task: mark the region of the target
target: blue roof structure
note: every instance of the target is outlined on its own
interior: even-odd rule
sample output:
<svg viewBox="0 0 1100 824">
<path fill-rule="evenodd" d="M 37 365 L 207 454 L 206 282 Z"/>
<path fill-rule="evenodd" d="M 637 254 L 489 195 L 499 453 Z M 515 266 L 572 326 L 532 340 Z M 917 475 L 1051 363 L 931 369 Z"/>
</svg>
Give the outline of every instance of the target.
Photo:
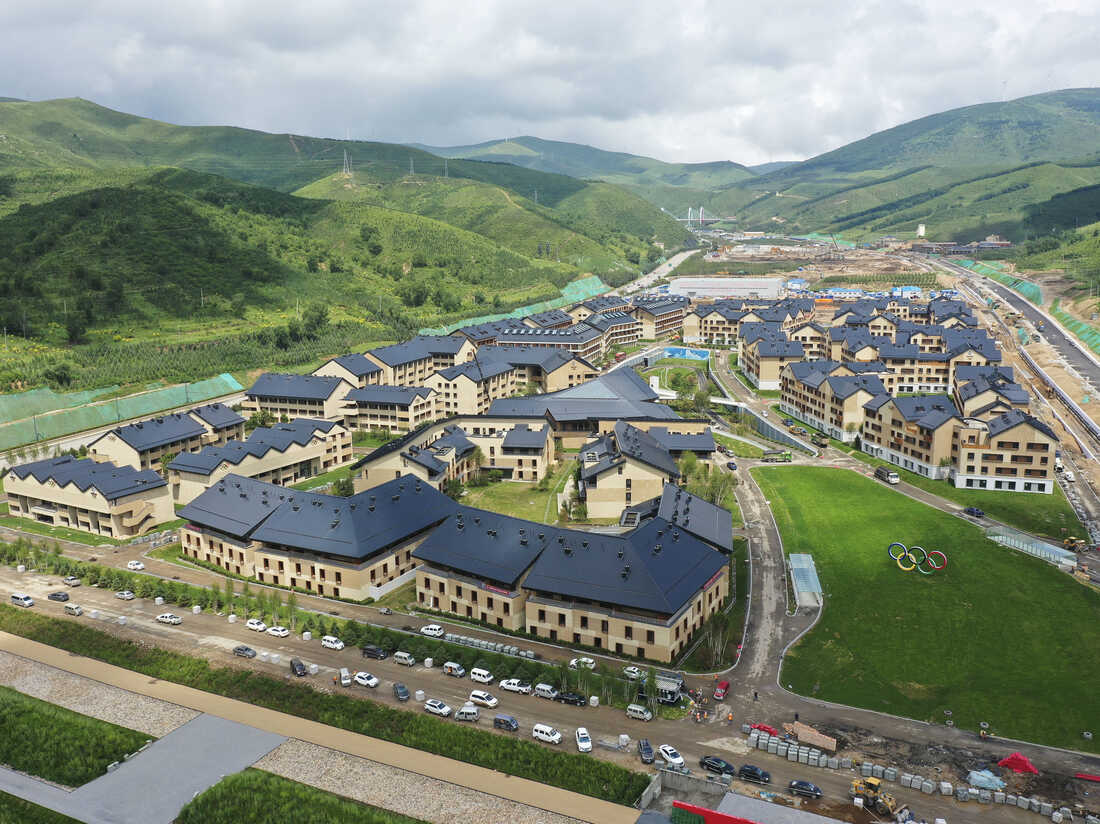
<svg viewBox="0 0 1100 824">
<path fill-rule="evenodd" d="M 554 309 L 527 316 L 526 320 L 538 327 L 545 328 L 573 323 L 573 319 L 568 313 L 561 309 Z"/>
<path fill-rule="evenodd" d="M 140 453 L 168 444 L 202 436 L 208 431 L 197 421 L 185 413 L 171 413 L 166 415 L 116 428 L 110 431 Z"/>
<path fill-rule="evenodd" d="M 630 306 L 629 302 L 621 297 L 613 295 L 604 295 L 584 301 L 580 304 L 594 313 L 601 313 L 613 310 L 619 310 Z M 573 309 L 578 308 L 574 305 Z"/>
<path fill-rule="evenodd" d="M 550 431 L 548 426 L 534 427 L 522 423 L 517 425 L 507 432 L 502 442 L 503 450 L 518 449 L 542 449 L 550 437 Z"/>
<path fill-rule="evenodd" d="M 435 336 L 419 335 L 404 342 L 369 350 L 369 354 L 388 366 L 393 367 L 437 356 L 455 357 L 468 342 L 465 337 L 454 335 Z"/>
<path fill-rule="evenodd" d="M 336 363 L 353 375 L 357 377 L 364 377 L 381 371 L 381 367 L 367 358 L 362 353 L 351 353 L 330 359 L 327 363 Z"/>
<path fill-rule="evenodd" d="M 524 327 L 524 323 L 518 319 L 512 318 L 504 318 L 499 320 L 461 327 L 453 332 L 452 335 L 461 334 L 477 344 L 483 341 L 494 340 L 500 332 L 508 329 Z"/>
<path fill-rule="evenodd" d="M 732 516 L 730 511 L 709 502 L 671 483 L 666 483 L 659 500 L 657 516 L 686 531 L 698 538 L 726 552 L 732 551 Z"/>
<path fill-rule="evenodd" d="M 407 406 L 414 402 L 417 398 L 426 397 L 431 394 L 434 390 L 428 387 L 412 387 L 381 385 L 376 385 L 352 390 L 344 399 L 359 404 L 375 403 L 380 404 L 389 404 L 399 406 Z"/>
<path fill-rule="evenodd" d="M 482 362 L 480 358 L 443 369 L 436 373 L 448 381 L 453 381 L 460 377 L 465 377 L 476 383 L 512 371 L 515 367 L 505 361 L 493 360 Z"/>
<path fill-rule="evenodd" d="M 499 361 L 518 366 L 538 366 L 545 372 L 551 372 L 575 360 L 595 371 L 595 366 L 566 349 L 549 346 L 499 346 L 491 345 L 478 348 L 477 359 L 483 363 L 490 361 Z"/>
<path fill-rule="evenodd" d="M 465 574 L 514 588 L 522 574 L 526 571 L 556 533 L 553 528 L 505 515 L 459 506 L 456 512 L 412 552 L 414 558 L 458 571 Z"/>
<path fill-rule="evenodd" d="M 798 341 L 792 341 L 784 339 L 771 339 L 765 338 L 760 341 L 757 348 L 758 355 L 761 357 L 792 357 L 802 358 L 804 355 L 804 349 L 802 343 Z"/>
<path fill-rule="evenodd" d="M 216 431 L 237 426 L 247 421 L 230 407 L 218 402 L 215 402 L 194 408 L 189 413 L 196 416 Z"/>
<path fill-rule="evenodd" d="M 686 301 L 682 301 L 669 299 L 663 299 L 654 301 L 635 301 L 636 310 L 642 312 L 655 316 L 667 315 L 677 311 L 683 311 L 686 307 Z"/>
<path fill-rule="evenodd" d="M 1011 428 L 1021 424 L 1027 424 L 1056 441 L 1058 437 L 1055 433 L 1046 423 L 1019 409 L 1015 409 L 992 419 L 988 423 L 989 436 L 994 437 Z"/>
<path fill-rule="evenodd" d="M 899 397 L 893 399 L 895 408 L 904 419 L 926 429 L 934 430 L 953 418 L 959 418 L 960 414 L 951 398 L 946 395 L 928 395 Z"/>
<path fill-rule="evenodd" d="M 108 462 L 97 462 L 91 459 L 79 459 L 66 455 L 15 466 L 9 469 L 9 473 L 20 479 L 25 479 L 29 476 L 43 484 L 51 480 L 61 488 L 73 483 L 82 492 L 94 487 L 107 501 L 114 501 L 130 495 L 168 485 L 167 481 L 153 470 L 135 470 L 130 465 L 118 466 Z"/>
<path fill-rule="evenodd" d="M 566 345 L 577 345 L 589 342 L 600 336 L 601 332 L 589 325 L 581 323 L 565 328 L 557 329 L 535 328 L 529 327 L 505 331 L 498 336 L 498 342 L 515 344 L 546 345 L 551 343 Z"/>
<path fill-rule="evenodd" d="M 182 452 L 168 465 L 168 469 L 197 474 L 208 475 L 224 462 L 237 466 L 247 457 L 261 458 L 273 451 L 284 452 L 292 445 L 305 446 L 318 432 L 327 433 L 335 426 L 334 422 L 315 419 L 299 418 L 286 423 L 279 423 L 269 428 L 257 427 L 245 441 L 231 440 L 220 446 L 208 446 L 195 453 Z"/>
<path fill-rule="evenodd" d="M 529 396 L 499 399 L 492 402 L 489 411 L 490 416 L 513 417 L 549 417 L 559 422 L 638 419 L 663 420 L 680 420 L 680 416 L 668 406 L 657 402 L 657 393 L 632 369 L 617 369 L 577 386 L 556 392 Z"/>
<path fill-rule="evenodd" d="M 716 447 L 712 432 L 709 427 L 700 433 L 680 433 L 670 432 L 667 426 L 652 426 L 646 431 L 662 447 L 670 453 L 676 453 L 689 451 L 701 454 L 713 453 Z"/>
<path fill-rule="evenodd" d="M 231 473 L 207 489 L 177 512 L 178 516 L 195 525 L 208 528 L 234 538 L 249 540 L 254 530 L 282 504 L 294 496 L 297 492 L 273 484 Z"/>
<path fill-rule="evenodd" d="M 300 400 L 323 401 L 331 397 L 342 385 L 351 386 L 346 380 L 337 377 L 276 373 L 263 373 L 245 394 L 249 397 L 260 398 L 286 398 Z"/>
</svg>

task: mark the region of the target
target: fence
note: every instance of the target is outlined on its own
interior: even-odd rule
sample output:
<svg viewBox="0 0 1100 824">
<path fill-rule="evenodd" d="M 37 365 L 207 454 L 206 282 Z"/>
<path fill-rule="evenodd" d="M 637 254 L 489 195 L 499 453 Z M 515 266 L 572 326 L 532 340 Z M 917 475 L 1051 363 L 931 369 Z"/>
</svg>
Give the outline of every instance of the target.
<svg viewBox="0 0 1100 824">
<path fill-rule="evenodd" d="M 1073 569 L 1076 565 L 1076 553 L 1043 541 L 1029 534 L 1015 530 L 1003 525 L 997 525 L 985 529 L 986 536 L 997 543 L 1016 549 L 1059 567 Z"/>
<path fill-rule="evenodd" d="M 516 308 L 509 312 L 484 315 L 455 322 L 442 327 L 421 329 L 419 334 L 449 334 L 458 328 L 510 318 L 516 319 L 584 301 L 608 291 L 609 287 L 597 276 L 592 275 L 569 283 L 562 287 L 560 297 Z"/>
</svg>

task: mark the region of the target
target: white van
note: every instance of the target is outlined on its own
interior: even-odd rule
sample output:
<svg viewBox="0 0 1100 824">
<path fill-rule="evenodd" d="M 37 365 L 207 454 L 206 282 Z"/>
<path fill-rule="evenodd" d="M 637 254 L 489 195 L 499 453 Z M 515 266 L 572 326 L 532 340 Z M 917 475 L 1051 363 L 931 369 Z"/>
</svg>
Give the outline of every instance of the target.
<svg viewBox="0 0 1100 824">
<path fill-rule="evenodd" d="M 532 736 L 537 740 L 553 744 L 560 744 L 562 739 L 561 733 L 549 725 L 539 723 L 532 726 Z"/>
<path fill-rule="evenodd" d="M 558 696 L 558 690 L 546 683 L 540 683 L 535 686 L 534 693 L 536 696 L 552 700 Z"/>
<path fill-rule="evenodd" d="M 335 650 L 342 650 L 345 645 L 340 639 L 334 636 L 327 635 L 322 637 L 321 642 L 323 647 Z"/>
<path fill-rule="evenodd" d="M 409 653 L 402 651 L 396 651 L 393 657 L 395 663 L 406 666 L 411 667 L 415 665 L 416 659 Z"/>
<path fill-rule="evenodd" d="M 471 680 L 480 683 L 488 684 L 493 683 L 493 676 L 488 670 L 481 668 L 472 668 L 469 676 Z"/>
<path fill-rule="evenodd" d="M 1075 474 L 1071 471 L 1067 470 L 1062 473 L 1062 477 L 1065 482 L 1070 483 L 1075 483 Z"/>
<path fill-rule="evenodd" d="M 13 593 L 11 596 L 11 603 L 16 606 L 25 607 L 31 607 L 35 604 L 33 600 L 29 595 L 22 593 Z"/>
<path fill-rule="evenodd" d="M 874 474 L 876 478 L 892 485 L 898 484 L 901 481 L 899 475 L 886 467 L 881 466 L 876 469 Z"/>
<path fill-rule="evenodd" d="M 454 719 L 460 721 L 466 721 L 477 722 L 479 718 L 479 711 L 477 707 L 471 703 L 466 703 L 464 706 L 454 712 Z"/>
<path fill-rule="evenodd" d="M 71 603 L 67 603 L 64 607 L 64 611 L 68 614 L 74 616 L 81 616 L 83 612 L 82 608 L 78 605 Z"/>
<path fill-rule="evenodd" d="M 445 662 L 443 666 L 443 672 L 447 675 L 459 678 L 465 677 L 466 671 L 461 665 L 455 662 Z"/>
<path fill-rule="evenodd" d="M 646 721 L 651 721 L 653 717 L 652 712 L 647 708 L 641 705 L 635 704 L 629 704 L 626 709 L 626 713 L 629 718 Z"/>
<path fill-rule="evenodd" d="M 351 674 L 347 668 L 341 668 L 339 671 L 339 677 L 340 685 L 344 687 L 349 687 L 352 682 Z"/>
</svg>

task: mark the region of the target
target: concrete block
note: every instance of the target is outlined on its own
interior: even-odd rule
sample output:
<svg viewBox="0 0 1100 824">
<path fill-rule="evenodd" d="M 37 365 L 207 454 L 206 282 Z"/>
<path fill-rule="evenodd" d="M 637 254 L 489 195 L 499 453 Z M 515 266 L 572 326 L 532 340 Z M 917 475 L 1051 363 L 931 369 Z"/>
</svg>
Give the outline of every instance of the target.
<svg viewBox="0 0 1100 824">
<path fill-rule="evenodd" d="M 850 769 L 852 766 L 852 760 L 849 758 L 841 758 L 841 769 Z"/>
<path fill-rule="evenodd" d="M 120 625 L 126 625 L 127 621 L 127 617 L 123 615 L 119 615 L 117 619 L 117 623 Z"/>
<path fill-rule="evenodd" d="M 831 769 L 838 769 L 840 764 L 840 760 L 835 757 L 829 757 L 828 760 L 828 767 Z"/>
<path fill-rule="evenodd" d="M 414 693 L 414 700 L 421 703 L 426 700 L 425 692 L 422 690 L 416 690 Z"/>
<path fill-rule="evenodd" d="M 269 659 L 271 663 L 276 664 L 280 663 L 281 655 L 277 653 L 271 653 Z"/>
<path fill-rule="evenodd" d="M 269 654 L 266 652 L 260 652 L 258 655 L 259 660 L 262 662 L 269 662 Z"/>
<path fill-rule="evenodd" d="M 759 739 L 759 731 L 753 730 L 749 735 L 749 739 L 748 739 L 750 747 L 755 748 L 756 744 Z"/>
<path fill-rule="evenodd" d="M 788 744 L 785 742 L 777 742 L 777 755 L 782 758 L 786 758 L 788 750 Z"/>
<path fill-rule="evenodd" d="M 1059 811 L 1054 811 L 1051 816 L 1051 821 L 1055 824 L 1061 824 L 1064 820 L 1063 814 Z"/>
<path fill-rule="evenodd" d="M 312 633 L 309 631 L 303 631 L 302 636 L 302 641 L 308 641 L 312 640 Z"/>
<path fill-rule="evenodd" d="M 1017 796 L 1014 794 L 1006 794 L 1005 801 L 1006 806 L 1017 806 Z"/>
<path fill-rule="evenodd" d="M 1031 811 L 1038 813 L 1041 808 L 1041 802 L 1036 798 L 1029 799 L 1029 803 Z"/>
<path fill-rule="evenodd" d="M 995 791 L 993 794 L 993 802 L 997 804 L 1004 804 L 1006 799 L 1006 794 L 1001 791 Z"/>
<path fill-rule="evenodd" d="M 237 622 L 237 615 L 230 613 L 227 618 L 228 623 L 233 624 Z"/>
<path fill-rule="evenodd" d="M 767 748 L 767 752 L 773 755 L 777 755 L 778 747 L 778 742 L 773 740 L 768 742 Z"/>
<path fill-rule="evenodd" d="M 941 795 L 945 796 L 949 796 L 953 795 L 953 786 L 951 782 L 941 781 L 939 784 L 939 791 Z"/>
<path fill-rule="evenodd" d="M 912 774 L 907 773 L 903 773 L 900 778 L 900 783 L 903 787 L 910 788 L 912 784 Z"/>
<path fill-rule="evenodd" d="M 160 606 L 162 606 L 165 602 L 164 598 L 160 596 L 157 596 L 154 600 L 155 605 Z"/>
<path fill-rule="evenodd" d="M 1021 809 L 1028 809 L 1030 804 L 1030 799 L 1025 796 L 1018 796 L 1017 801 L 1017 807 Z"/>
<path fill-rule="evenodd" d="M 911 788 L 915 790 L 919 790 L 922 784 L 925 780 L 923 776 L 913 775 L 911 782 Z"/>
<path fill-rule="evenodd" d="M 794 747 L 790 747 L 788 750 L 787 757 L 788 761 L 793 762 L 798 762 L 798 750 Z"/>
<path fill-rule="evenodd" d="M 969 801 L 969 794 L 968 789 L 963 787 L 957 788 L 955 793 L 957 801 L 962 802 Z"/>
<path fill-rule="evenodd" d="M 310 664 L 308 667 L 309 673 L 312 675 L 316 675 L 319 671 L 319 666 L 315 664 Z"/>
<path fill-rule="evenodd" d="M 19 573 L 25 573 L 27 569 L 25 565 L 21 564 L 17 565 L 16 570 Z"/>
<path fill-rule="evenodd" d="M 885 768 L 881 765 L 874 764 L 876 765 L 872 765 L 872 776 L 880 779 L 884 777 Z"/>
<path fill-rule="evenodd" d="M 769 743 L 769 739 L 763 737 L 758 740 L 757 745 L 757 749 L 764 751 L 768 750 Z"/>
<path fill-rule="evenodd" d="M 808 753 L 798 752 L 798 763 L 804 764 L 808 764 Z"/>
<path fill-rule="evenodd" d="M 889 767 L 884 770 L 883 778 L 888 781 L 896 782 L 898 777 L 898 772 L 897 768 Z"/>
<path fill-rule="evenodd" d="M 751 735 L 752 729 L 749 724 L 742 724 L 741 729 L 744 734 Z"/>
<path fill-rule="evenodd" d="M 203 608 L 199 605 L 192 605 L 191 610 L 192 614 L 196 615 L 201 614 Z"/>
<path fill-rule="evenodd" d="M 921 792 L 925 794 L 932 794 L 935 788 L 935 783 L 928 778 L 921 783 L 920 788 Z"/>
<path fill-rule="evenodd" d="M 988 804 L 992 802 L 992 792 L 986 789 L 980 789 L 979 792 L 979 798 L 978 796 L 979 803 Z"/>
<path fill-rule="evenodd" d="M 1044 802 L 1040 806 L 1040 814 L 1046 817 L 1050 817 L 1054 811 L 1053 804 Z"/>
<path fill-rule="evenodd" d="M 869 762 L 863 762 L 860 768 L 860 772 L 863 777 L 872 777 L 873 765 Z"/>
</svg>

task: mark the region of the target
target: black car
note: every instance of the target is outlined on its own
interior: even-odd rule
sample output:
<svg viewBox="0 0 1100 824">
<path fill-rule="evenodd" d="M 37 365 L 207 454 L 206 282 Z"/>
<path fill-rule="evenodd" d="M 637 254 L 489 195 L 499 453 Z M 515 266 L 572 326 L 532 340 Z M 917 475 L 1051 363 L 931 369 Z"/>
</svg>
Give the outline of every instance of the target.
<svg viewBox="0 0 1100 824">
<path fill-rule="evenodd" d="M 396 700 L 404 702 L 409 700 L 410 694 L 406 685 L 400 682 L 395 682 L 393 686 L 393 694 Z"/>
<path fill-rule="evenodd" d="M 789 783 L 788 788 L 789 792 L 795 795 L 800 795 L 808 798 L 817 799 L 821 799 L 823 794 L 821 789 L 816 785 L 810 782 L 802 780 L 794 780 Z"/>
<path fill-rule="evenodd" d="M 737 768 L 729 762 L 717 756 L 707 755 L 700 759 L 700 767 L 707 771 L 720 775 L 732 775 L 737 772 Z"/>
<path fill-rule="evenodd" d="M 643 738 L 638 740 L 637 744 L 638 754 L 643 764 L 652 764 L 654 761 L 654 751 L 648 739 Z"/>
<path fill-rule="evenodd" d="M 66 602 L 69 600 L 69 596 L 67 592 L 61 591 L 51 593 L 47 596 L 49 600 L 61 602 Z"/>
<path fill-rule="evenodd" d="M 985 514 L 984 511 L 979 508 L 971 506 L 972 507 L 967 507 L 963 510 L 964 514 L 971 516 L 975 518 L 984 518 Z"/>
<path fill-rule="evenodd" d="M 233 650 L 233 654 L 236 656 L 250 659 L 255 658 L 257 654 L 255 650 L 246 645 L 238 645 Z"/>
<path fill-rule="evenodd" d="M 554 700 L 566 704 L 577 706 L 585 706 L 586 702 L 585 698 L 579 694 L 574 692 L 563 692 L 558 694 Z"/>
<path fill-rule="evenodd" d="M 755 783 L 764 784 L 769 784 L 771 780 L 770 774 L 757 766 L 745 764 L 738 770 L 738 777 L 742 780 Z"/>
<path fill-rule="evenodd" d="M 290 660 L 289 664 L 292 674 L 298 677 L 302 677 L 307 675 L 307 669 L 300 659 L 295 658 Z"/>
<path fill-rule="evenodd" d="M 388 655 L 387 651 L 375 645 L 365 645 L 360 648 L 363 657 L 381 660 L 386 658 Z"/>
<path fill-rule="evenodd" d="M 737 471 L 737 464 L 732 461 L 726 463 L 726 468 L 731 471 Z"/>
</svg>

